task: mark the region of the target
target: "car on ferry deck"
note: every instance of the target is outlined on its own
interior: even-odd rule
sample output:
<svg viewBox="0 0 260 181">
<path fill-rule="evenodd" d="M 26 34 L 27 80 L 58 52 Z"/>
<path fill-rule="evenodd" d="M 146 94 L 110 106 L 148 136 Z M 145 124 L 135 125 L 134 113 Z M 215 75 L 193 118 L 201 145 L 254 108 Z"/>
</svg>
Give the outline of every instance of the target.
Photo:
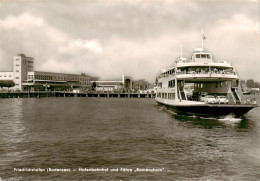
<svg viewBox="0 0 260 181">
<path fill-rule="evenodd" d="M 216 98 L 212 95 L 208 95 L 204 97 L 204 102 L 211 104 L 213 104 L 217 103 L 217 102 Z"/>
<path fill-rule="evenodd" d="M 216 97 L 217 103 L 222 104 L 228 104 L 228 98 L 227 100 L 226 96 L 218 96 Z"/>
</svg>

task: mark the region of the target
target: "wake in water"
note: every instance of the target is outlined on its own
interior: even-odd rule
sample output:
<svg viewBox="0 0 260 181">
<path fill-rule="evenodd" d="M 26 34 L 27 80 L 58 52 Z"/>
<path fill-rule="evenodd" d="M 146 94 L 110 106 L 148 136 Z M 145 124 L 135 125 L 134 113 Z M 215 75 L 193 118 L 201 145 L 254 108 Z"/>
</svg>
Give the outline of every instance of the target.
<svg viewBox="0 0 260 181">
<path fill-rule="evenodd" d="M 173 115 L 177 115 L 177 113 L 173 110 L 169 109 L 168 110 L 166 106 L 159 106 L 158 104 L 158 107 L 160 111 L 164 111 L 168 113 Z"/>
<path fill-rule="evenodd" d="M 229 123 L 233 124 L 234 123 L 238 123 L 242 120 L 244 119 L 234 117 L 233 115 L 228 115 L 223 118 L 217 119 L 220 121 L 225 123 Z"/>
<path fill-rule="evenodd" d="M 180 112 L 176 112 L 175 110 L 169 109 L 168 110 L 166 106 L 158 106 L 158 109 L 171 115 L 173 119 L 183 122 L 187 122 L 185 123 L 190 124 L 197 126 L 202 126 L 208 129 L 211 129 L 215 127 L 220 127 L 233 126 L 231 127 L 238 125 L 239 128 L 244 128 L 248 127 L 247 123 L 246 118 L 242 117 L 238 118 L 236 117 L 232 114 L 224 116 L 201 115 L 191 114 L 187 114 Z"/>
</svg>

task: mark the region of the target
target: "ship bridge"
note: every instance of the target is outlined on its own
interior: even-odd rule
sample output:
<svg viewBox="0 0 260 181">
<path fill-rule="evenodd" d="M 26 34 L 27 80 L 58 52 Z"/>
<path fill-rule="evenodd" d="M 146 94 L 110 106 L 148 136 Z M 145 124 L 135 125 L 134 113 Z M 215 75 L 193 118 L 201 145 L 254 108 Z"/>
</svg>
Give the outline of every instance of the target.
<svg viewBox="0 0 260 181">
<path fill-rule="evenodd" d="M 213 62 L 212 56 L 213 55 L 202 48 L 196 48 L 194 51 L 193 56 L 192 54 L 191 61 L 194 62 L 209 63 L 211 63 Z"/>
</svg>

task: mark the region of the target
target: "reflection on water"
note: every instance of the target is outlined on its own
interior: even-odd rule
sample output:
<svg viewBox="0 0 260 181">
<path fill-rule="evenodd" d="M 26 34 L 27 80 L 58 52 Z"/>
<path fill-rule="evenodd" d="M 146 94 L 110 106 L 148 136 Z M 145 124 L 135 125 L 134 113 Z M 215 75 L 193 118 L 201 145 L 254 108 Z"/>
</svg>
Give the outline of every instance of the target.
<svg viewBox="0 0 260 181">
<path fill-rule="evenodd" d="M 26 150 L 21 151 L 18 149 L 18 145 L 24 142 L 24 137 L 25 131 L 24 133 L 25 128 L 23 124 L 22 113 L 22 100 L 20 99 L 11 99 L 11 100 L 7 102 L 6 100 L 0 100 L 2 105 L 3 103 L 4 105 L 5 106 L 1 106 L 0 115 L 0 122 L 1 128 L 5 128 L 0 130 L 0 142 L 2 150 L 1 159 L 0 165 L 5 165 L 14 161 L 18 161 L 21 160 Z M 7 148 L 8 149 L 3 149 L 3 148 Z"/>
<path fill-rule="evenodd" d="M 258 112 L 260 111 L 259 106 L 247 114 L 239 118 L 229 115 L 222 117 L 202 117 L 194 115 L 193 116 L 183 115 L 176 114 L 173 110 L 169 110 L 161 106 L 160 105 L 158 109 L 167 113 L 170 114 L 173 121 L 177 121 L 186 127 L 193 129 L 193 130 L 197 137 L 201 136 L 198 132 L 202 132 L 204 138 L 207 143 L 206 146 L 212 147 L 215 150 L 221 151 L 217 154 L 225 154 L 220 158 L 225 158 L 225 162 L 229 165 L 222 165 L 226 170 L 221 173 L 225 175 L 228 170 L 230 177 L 217 178 L 217 180 L 260 180 L 260 175 L 258 171 L 255 171 L 260 169 L 260 138 L 260 120 Z M 211 158 L 217 157 L 216 154 L 210 151 L 206 151 L 208 149 L 205 149 L 205 155 L 208 158 L 213 157 Z M 212 176 L 206 176 L 201 179 L 212 179 Z M 198 140 L 194 144 L 199 144 Z M 221 164 L 216 159 L 215 161 Z M 259 103 L 259 97 L 258 100 Z"/>
<path fill-rule="evenodd" d="M 259 115 L 258 117 L 259 107 L 240 119 L 228 116 L 223 118 L 188 116 L 179 115 L 170 110 L 157 105 L 153 99 L 101 98 L 49 98 L 35 99 L 0 99 L 0 177 L 5 180 L 141 180 L 259 180 L 260 158 L 259 151 L 260 143 L 259 138 L 260 134 Z M 156 173 L 126 173 L 122 172 L 114 173 L 75 172 L 71 173 L 17 173 L 12 170 L 16 168 L 95 168 L 99 167 L 118 168 L 163 168 L 164 172 Z"/>
</svg>

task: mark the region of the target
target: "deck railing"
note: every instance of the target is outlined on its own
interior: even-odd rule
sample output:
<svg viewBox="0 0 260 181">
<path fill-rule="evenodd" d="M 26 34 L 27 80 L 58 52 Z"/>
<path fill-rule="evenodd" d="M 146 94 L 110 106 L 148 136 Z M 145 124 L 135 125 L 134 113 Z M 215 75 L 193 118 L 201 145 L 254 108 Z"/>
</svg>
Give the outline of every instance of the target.
<svg viewBox="0 0 260 181">
<path fill-rule="evenodd" d="M 232 71 L 180 71 L 178 72 L 177 70 L 177 75 L 186 74 L 190 74 L 194 75 L 199 74 L 204 74 L 215 75 L 213 74 L 222 75 L 237 75 L 236 72 Z"/>
<path fill-rule="evenodd" d="M 223 60 L 212 60 L 213 63 L 222 63 L 223 64 L 224 63 L 232 65 L 232 62 L 231 61 Z M 177 60 L 176 63 L 192 63 L 196 61 L 190 60 Z"/>
</svg>

